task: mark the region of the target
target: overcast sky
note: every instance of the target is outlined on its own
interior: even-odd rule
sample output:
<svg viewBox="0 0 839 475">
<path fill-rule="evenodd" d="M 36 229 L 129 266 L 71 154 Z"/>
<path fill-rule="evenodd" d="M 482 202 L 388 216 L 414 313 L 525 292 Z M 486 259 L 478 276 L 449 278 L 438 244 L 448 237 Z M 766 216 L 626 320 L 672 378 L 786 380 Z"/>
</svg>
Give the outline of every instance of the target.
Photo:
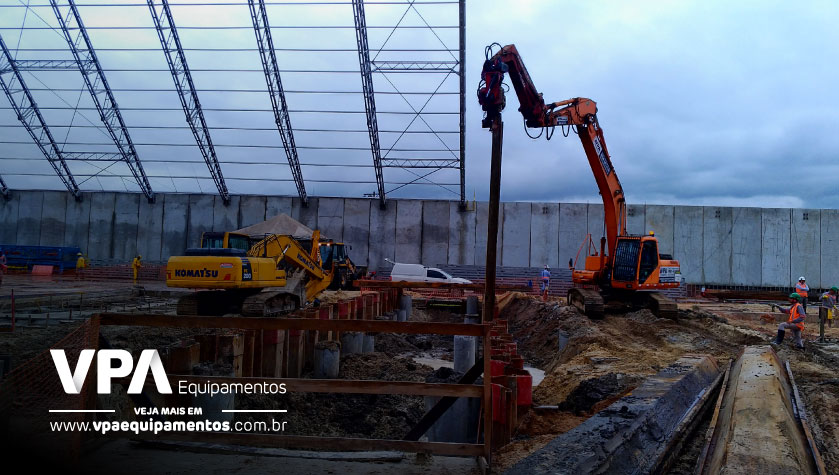
<svg viewBox="0 0 839 475">
<path fill-rule="evenodd" d="M 839 208 L 839 133 L 836 50 L 838 6 L 835 2 L 724 1 L 522 1 L 467 1 L 467 196 L 487 198 L 490 137 L 480 126 L 481 112 L 474 94 L 487 43 L 516 44 L 538 89 L 549 102 L 580 96 L 595 99 L 608 145 L 629 202 Z M 337 48 L 344 52 L 277 52 L 281 70 L 342 70 L 348 73 L 283 73 L 291 110 L 345 110 L 357 113 L 292 112 L 294 129 L 338 128 L 363 132 L 326 133 L 297 130 L 295 135 L 310 195 L 360 196 L 375 190 L 361 94 L 311 94 L 315 91 L 360 91 L 360 80 L 353 28 L 273 30 L 277 48 Z M 189 129 L 144 128 L 159 125 L 184 127 L 184 116 L 154 30 L 91 30 L 91 37 L 135 142 L 155 191 L 214 191 Z M 186 51 L 191 69 L 253 70 L 238 72 L 194 71 L 196 86 L 203 91 L 200 98 L 206 109 L 259 109 L 251 112 L 206 111 L 210 127 L 265 128 L 261 131 L 213 130 L 212 135 L 231 193 L 295 194 L 289 173 L 266 93 L 229 91 L 266 88 L 256 51 L 223 52 Z M 502 199 L 510 201 L 600 201 L 578 138 L 556 133 L 551 141 L 529 139 L 524 133 L 517 101 L 510 93 L 506 118 Z M 406 113 L 424 106 L 428 95 L 379 94 L 376 98 L 378 110 L 402 114 L 379 114 L 382 148 L 458 149 L 458 134 L 421 134 L 430 126 L 441 131 L 457 131 L 458 79 L 454 74 L 375 74 L 376 92 L 449 92 L 430 101 L 424 110 L 444 113 L 413 121 L 408 134 L 400 135 L 414 117 Z M 60 189 L 61 185 L 22 127 L 0 127 L 0 172 L 10 187 Z M 60 48 L 67 45 L 54 30 L 14 30 L 25 23 L 27 28 L 57 25 L 51 8 L 0 8 L 0 31 L 9 48 Z M 406 11 L 406 5 L 367 5 L 368 26 L 394 26 L 402 17 L 402 25 L 457 26 L 457 5 L 419 5 Z M 31 88 L 54 89 L 34 92 L 43 107 L 91 106 L 78 72 L 32 72 L 23 78 Z M 271 26 L 353 26 L 350 4 L 322 6 L 269 6 Z M 370 29 L 370 47 L 374 52 L 387 41 L 387 48 L 457 48 L 457 29 L 409 30 Z M 239 6 L 175 6 L 173 12 L 177 26 L 250 26 L 246 2 Z M 107 1 L 140 6 L 80 7 L 86 26 L 152 26 L 150 12 L 141 0 Z M 253 29 L 183 30 L 180 37 L 186 48 L 254 48 Z M 80 145 L 109 142 L 100 129 L 55 127 L 54 134 L 67 150 L 112 151 L 114 146 Z M 407 185 L 390 196 L 456 199 L 458 173 L 445 169 L 428 177 L 448 187 Z M 82 189 L 137 190 L 130 180 L 112 176 L 127 174 L 123 165 L 117 165 L 84 182 Z M 97 125 L 96 111 L 45 110 L 48 124 Z M 384 52 L 377 59 L 454 60 L 448 52 L 413 53 Z M 416 177 L 411 172 L 385 169 L 388 191 Z M 20 51 L 17 59 L 70 58 L 67 52 Z M 2 97 L 0 125 L 19 124 Z M 70 168 L 79 175 L 92 173 L 93 165 L 74 162 Z M 109 51 L 105 48 L 147 48 L 152 51 Z M 20 5 L 28 0 L 0 0 L 3 5 Z M 338 184 L 317 181 L 346 180 L 368 183 Z M 424 152 L 423 156 L 452 156 L 446 152 Z M 392 151 L 391 156 L 411 157 L 411 152 Z M 150 92 L 118 91 L 133 88 L 156 89 Z M 159 107 L 172 110 L 144 111 L 131 109 Z M 355 150 L 322 150 L 335 145 Z M 275 164 L 235 165 L 237 161 Z M 233 178 L 264 178 L 269 181 L 237 180 Z M 164 147 L 155 143 L 185 144 Z"/>
</svg>

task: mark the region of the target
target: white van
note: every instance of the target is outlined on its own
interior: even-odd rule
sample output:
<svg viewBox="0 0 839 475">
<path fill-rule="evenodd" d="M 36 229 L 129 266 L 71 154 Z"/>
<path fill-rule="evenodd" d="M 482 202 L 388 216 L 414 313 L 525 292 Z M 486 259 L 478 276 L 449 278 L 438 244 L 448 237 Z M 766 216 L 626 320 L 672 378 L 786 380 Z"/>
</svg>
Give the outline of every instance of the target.
<svg viewBox="0 0 839 475">
<path fill-rule="evenodd" d="M 440 282 L 466 284 L 471 284 L 472 282 L 465 279 L 453 277 L 440 269 L 428 267 L 418 264 L 397 263 L 387 260 L 394 264 L 391 273 L 391 281 L 398 282 Z"/>
</svg>

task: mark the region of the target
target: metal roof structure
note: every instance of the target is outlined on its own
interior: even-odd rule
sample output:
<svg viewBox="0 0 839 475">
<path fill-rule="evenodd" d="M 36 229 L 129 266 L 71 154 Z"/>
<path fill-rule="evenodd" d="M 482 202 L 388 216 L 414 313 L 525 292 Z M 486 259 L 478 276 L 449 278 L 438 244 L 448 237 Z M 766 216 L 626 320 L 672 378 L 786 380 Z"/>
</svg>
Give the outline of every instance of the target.
<svg viewBox="0 0 839 475">
<path fill-rule="evenodd" d="M 305 203 L 309 195 L 376 197 L 384 207 L 389 196 L 410 196 L 415 186 L 432 187 L 432 195 L 465 201 L 465 1 L 295 1 L 117 0 L 102 2 L 67 0 L 0 0 L 0 82 L 7 100 L 0 102 L 0 195 L 11 189 L 66 189 L 78 198 L 82 191 L 137 191 L 152 202 L 157 192 L 217 192 L 226 202 L 233 193 L 296 195 Z"/>
</svg>

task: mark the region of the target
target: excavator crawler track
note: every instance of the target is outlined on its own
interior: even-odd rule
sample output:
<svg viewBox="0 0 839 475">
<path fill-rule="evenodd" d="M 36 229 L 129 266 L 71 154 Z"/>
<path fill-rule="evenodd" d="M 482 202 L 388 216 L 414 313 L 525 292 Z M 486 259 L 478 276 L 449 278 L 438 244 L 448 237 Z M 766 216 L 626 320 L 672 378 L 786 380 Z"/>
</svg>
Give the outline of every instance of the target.
<svg viewBox="0 0 839 475">
<path fill-rule="evenodd" d="M 658 318 L 666 318 L 674 320 L 678 318 L 678 308 L 677 303 L 668 297 L 660 293 L 654 292 L 649 293 L 650 303 L 649 308 Z"/>
<path fill-rule="evenodd" d="M 598 291 L 589 289 L 571 288 L 568 293 L 568 302 L 590 318 L 603 318 L 604 314 L 604 302 L 603 298 Z"/>
<path fill-rule="evenodd" d="M 302 306 L 298 296 L 292 293 L 279 291 L 264 291 L 248 297 L 243 301 L 241 309 L 241 314 L 246 317 L 267 317 L 276 316 L 292 312 Z"/>
</svg>

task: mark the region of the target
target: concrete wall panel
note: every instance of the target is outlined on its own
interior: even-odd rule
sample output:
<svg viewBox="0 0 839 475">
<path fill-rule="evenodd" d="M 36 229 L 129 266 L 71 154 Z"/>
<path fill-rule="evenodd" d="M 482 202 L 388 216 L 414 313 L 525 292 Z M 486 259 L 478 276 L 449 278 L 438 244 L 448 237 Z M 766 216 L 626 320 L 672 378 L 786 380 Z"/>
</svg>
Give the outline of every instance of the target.
<svg viewBox="0 0 839 475">
<path fill-rule="evenodd" d="M 658 239 L 659 245 L 659 252 L 665 254 L 674 254 L 674 207 L 666 205 L 647 205 L 645 208 L 645 227 L 644 232 L 653 231 Z M 674 255 L 674 259 L 679 260 L 679 255 Z"/>
<path fill-rule="evenodd" d="M 35 246 L 39 245 L 40 240 L 41 222 L 41 215 L 43 204 L 44 192 L 38 191 L 34 192 L 29 192 L 21 196 L 19 203 L 16 240 L 18 245 L 26 245 Z"/>
<path fill-rule="evenodd" d="M 422 230 L 423 202 L 418 200 L 401 200 L 397 201 L 392 201 L 388 206 L 396 206 L 396 241 L 395 258 L 396 262 L 409 263 L 422 263 Z"/>
<path fill-rule="evenodd" d="M 266 203 L 266 220 L 274 217 L 280 214 L 284 214 L 292 216 L 292 210 L 293 206 L 291 197 L 273 196 L 268 196 Z"/>
<path fill-rule="evenodd" d="M 318 223 L 321 233 L 325 236 L 336 241 L 343 241 L 344 211 L 344 198 L 320 198 L 318 206 Z"/>
<path fill-rule="evenodd" d="M 828 288 L 834 286 L 839 285 L 839 210 L 821 210 L 820 217 L 821 232 L 820 233 L 820 255 L 821 259 L 820 274 L 820 281 L 823 287 Z"/>
<path fill-rule="evenodd" d="M 198 247 L 202 233 L 214 230 L 213 229 L 214 202 L 215 196 L 211 195 L 189 195 L 189 216 L 187 232 L 187 247 Z"/>
<path fill-rule="evenodd" d="M 163 203 L 164 208 L 163 213 L 163 231 L 161 241 L 161 260 L 167 260 L 171 255 L 182 255 L 187 247 L 198 247 L 200 236 L 188 236 L 188 224 L 190 212 L 190 205 L 189 207 L 190 196 L 182 194 L 167 194 Z"/>
<path fill-rule="evenodd" d="M 792 209 L 791 214 L 790 255 L 791 260 L 790 271 L 790 282 L 795 284 L 800 276 L 805 276 L 808 285 L 813 288 L 821 288 L 820 269 L 820 213 L 818 209 Z"/>
<path fill-rule="evenodd" d="M 595 243 L 599 247 L 600 238 L 605 236 L 605 216 L 604 209 L 602 204 L 593 204 L 589 203 L 587 206 L 587 231 L 591 236 Z"/>
<path fill-rule="evenodd" d="M 529 265 L 530 257 L 530 244 L 531 204 L 527 202 L 509 202 L 503 204 L 503 224 L 500 229 L 502 233 L 502 253 L 499 262 L 501 266 L 512 266 L 525 267 Z"/>
<path fill-rule="evenodd" d="M 354 263 L 367 266 L 369 260 L 370 220 L 370 210 L 371 206 L 378 206 L 378 204 L 372 204 L 372 200 L 366 199 L 348 199 L 344 200 L 343 241 L 351 247 L 349 254 Z"/>
<path fill-rule="evenodd" d="M 158 195 L 155 203 L 148 203 L 148 200 L 141 198 L 139 204 L 139 220 L 137 232 L 137 253 L 143 256 L 143 260 L 149 262 L 167 261 L 161 258 L 161 251 L 163 231 L 163 222 L 164 204 L 166 199 L 164 195 Z"/>
<path fill-rule="evenodd" d="M 629 204 L 627 207 L 627 233 L 635 235 L 642 235 L 647 234 L 649 230 L 646 229 L 645 205 L 639 205 Z"/>
<path fill-rule="evenodd" d="M 78 246 L 84 254 L 88 253 L 88 237 L 90 225 L 90 214 L 92 197 L 92 193 L 82 193 L 82 201 L 77 201 L 73 198 L 68 196 L 66 201 L 65 224 L 65 230 L 63 244 L 65 246 Z"/>
<path fill-rule="evenodd" d="M 790 220 L 791 214 L 790 209 L 774 209 L 762 209 L 762 259 L 761 263 L 762 273 L 762 286 L 791 286 L 790 251 Z"/>
<path fill-rule="evenodd" d="M 569 259 L 576 259 L 577 253 L 585 239 L 587 234 L 587 205 L 578 203 L 560 203 L 559 208 L 559 223 L 558 256 L 559 265 L 565 267 Z M 584 265 L 584 254 L 578 263 L 582 266 Z"/>
<path fill-rule="evenodd" d="M 475 252 L 476 214 L 475 210 L 460 211 L 458 202 L 449 202 L 449 219 L 448 264 L 470 265 L 474 264 Z"/>
<path fill-rule="evenodd" d="M 396 235 L 396 221 L 398 202 L 391 201 L 385 210 L 381 210 L 377 202 L 370 203 L 370 228 L 368 262 L 368 268 L 371 270 L 379 270 L 390 269 L 391 265 L 385 261 L 385 258 L 395 261 Z"/>
<path fill-rule="evenodd" d="M 313 230 L 319 229 L 318 217 L 319 203 L 319 198 L 308 198 L 308 206 L 303 207 L 299 198 L 292 198 L 292 211 L 291 216 L 300 222 Z"/>
<path fill-rule="evenodd" d="M 87 254 L 90 258 L 95 260 L 102 259 L 106 260 L 113 259 L 114 245 L 113 235 L 114 225 L 114 217 L 116 197 L 115 193 L 96 192 L 91 194 L 90 225 L 88 236 L 88 247 Z"/>
<path fill-rule="evenodd" d="M 757 208 L 733 208 L 732 215 L 732 284 L 738 285 L 761 286 L 761 249 L 759 245 L 761 237 L 761 210 Z"/>
<path fill-rule="evenodd" d="M 533 267 L 548 265 L 552 267 L 558 267 L 558 257 L 559 247 L 558 243 L 559 235 L 560 207 L 558 203 L 532 203 L 530 221 L 530 250 L 529 265 Z"/>
<path fill-rule="evenodd" d="M 228 232 L 240 229 L 239 224 L 239 215 L 241 198 L 238 196 L 232 196 L 228 205 L 224 205 L 224 200 L 219 197 L 214 197 L 213 212 L 213 217 L 212 230 L 220 232 Z"/>
<path fill-rule="evenodd" d="M 703 284 L 703 270 L 702 266 L 704 258 L 703 233 L 703 208 L 696 206 L 675 206 L 673 223 L 674 235 L 674 258 L 680 262 L 681 274 L 687 283 Z"/>
<path fill-rule="evenodd" d="M 240 220 L 239 224 L 240 228 L 245 227 L 264 221 L 266 212 L 266 196 L 242 196 L 240 199 Z"/>
<path fill-rule="evenodd" d="M 476 218 L 475 265 L 485 265 L 486 261 L 488 221 L 488 214 L 489 206 L 488 202 L 477 202 Z M 503 241 L 504 208 L 500 205 L 499 210 L 499 216 L 496 255 L 496 262 L 499 267 L 501 264 Z"/>
<path fill-rule="evenodd" d="M 21 196 L 21 192 L 13 192 L 9 200 L 0 199 L 0 244 L 12 245 L 16 244 L 17 238 L 17 232 L 19 224 L 18 217 L 18 212 Z"/>
<path fill-rule="evenodd" d="M 450 230 L 449 226 L 450 222 L 450 206 L 448 201 L 426 201 L 423 203 L 422 224 L 422 263 L 431 266 L 445 265 L 448 260 L 448 246 Z"/>
<path fill-rule="evenodd" d="M 45 191 L 43 201 L 41 213 L 41 223 L 40 246 L 59 246 L 63 245 L 65 229 L 66 207 L 66 200 L 68 195 L 66 192 L 52 191 Z"/>
<path fill-rule="evenodd" d="M 731 284 L 732 227 L 732 209 L 727 207 L 703 207 L 703 280 L 706 284 L 726 285 Z"/>
<path fill-rule="evenodd" d="M 146 198 L 138 193 L 118 193 L 115 198 L 114 227 L 114 253 L 113 258 L 122 261 L 130 261 L 138 252 L 137 240 L 138 232 L 139 209 L 140 201 Z"/>
</svg>

